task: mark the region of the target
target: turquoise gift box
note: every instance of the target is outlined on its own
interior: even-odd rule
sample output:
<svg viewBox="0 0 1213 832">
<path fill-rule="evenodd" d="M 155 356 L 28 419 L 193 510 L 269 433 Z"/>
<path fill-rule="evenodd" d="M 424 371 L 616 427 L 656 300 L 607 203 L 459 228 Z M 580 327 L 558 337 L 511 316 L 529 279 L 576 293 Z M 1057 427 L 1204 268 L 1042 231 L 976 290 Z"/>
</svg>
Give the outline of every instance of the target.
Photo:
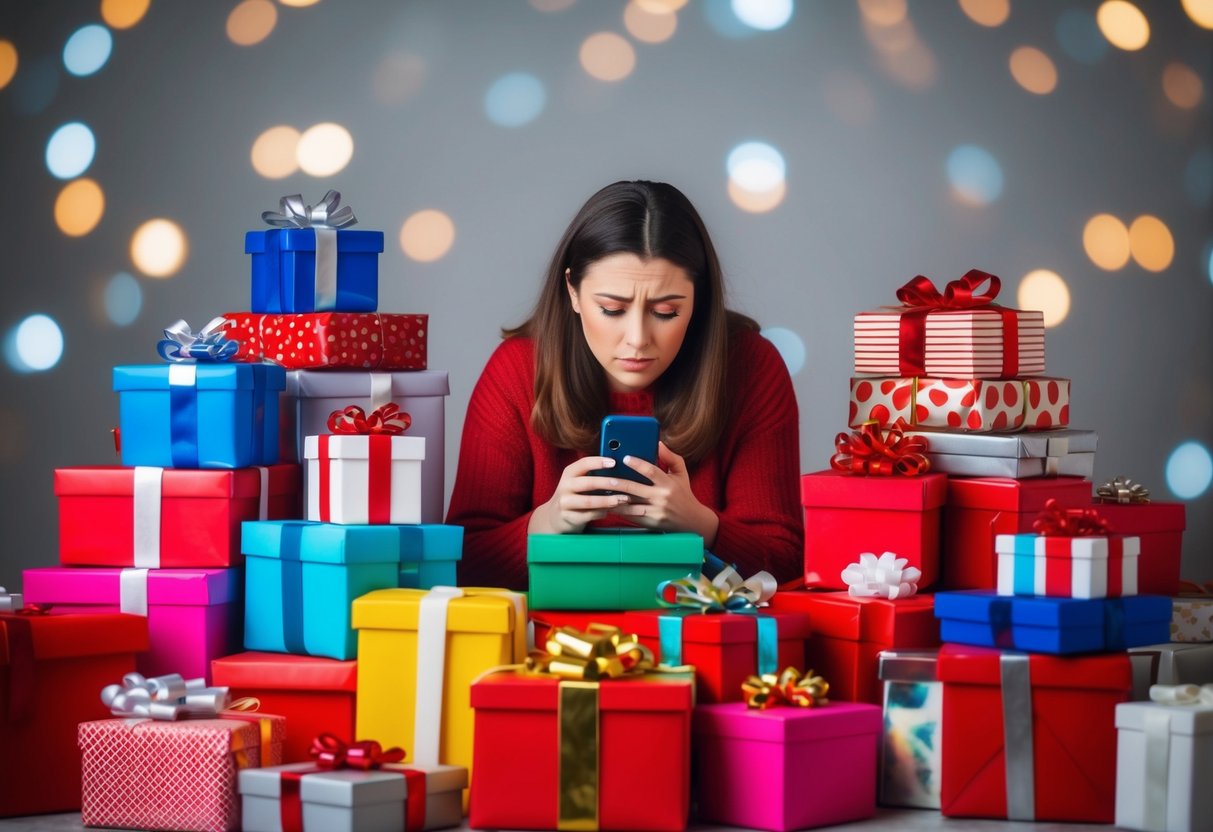
<svg viewBox="0 0 1213 832">
<path fill-rule="evenodd" d="M 329 657 L 344 660 L 356 658 L 358 636 L 351 626 L 351 605 L 353 600 L 374 590 L 410 586 L 426 590 L 436 584 L 453 584 L 455 567 L 461 551 L 462 527 L 446 526 L 342 525 L 291 520 L 244 522 L 241 532 L 246 574 L 245 649 Z"/>
<path fill-rule="evenodd" d="M 272 364 L 184 363 L 118 366 L 113 369 L 113 390 L 119 394 L 122 465 L 131 467 L 138 466 L 192 469 L 231 469 L 278 463 L 279 397 L 285 386 L 285 370 Z"/>
</svg>

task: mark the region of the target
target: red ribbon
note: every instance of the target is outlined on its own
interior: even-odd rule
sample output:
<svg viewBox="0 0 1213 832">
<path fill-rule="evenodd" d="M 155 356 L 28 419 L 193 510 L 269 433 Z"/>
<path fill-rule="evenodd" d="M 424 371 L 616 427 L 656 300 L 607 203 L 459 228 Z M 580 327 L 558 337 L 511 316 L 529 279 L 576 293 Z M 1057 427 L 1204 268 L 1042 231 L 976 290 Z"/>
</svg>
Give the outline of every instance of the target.
<svg viewBox="0 0 1213 832">
<path fill-rule="evenodd" d="M 360 407 L 353 405 L 331 412 L 327 424 L 330 433 L 348 435 L 398 435 L 404 433 L 411 425 L 411 415 L 401 410 L 396 403 L 388 403 L 376 409 L 368 416 Z"/>
<path fill-rule="evenodd" d="M 26 604 L 21 609 L 10 612 L 0 613 L 0 630 L 5 636 L 8 663 L 7 720 L 11 722 L 23 722 L 32 718 L 35 694 L 35 659 L 32 625 L 28 618 L 46 615 L 52 608 L 52 604 Z"/>
<path fill-rule="evenodd" d="M 1107 521 L 1094 508 L 1062 508 L 1055 499 L 1051 498 L 1046 501 L 1044 509 L 1033 523 L 1033 529 L 1037 534 L 1053 537 L 1074 537 L 1108 535 L 1111 529 Z"/>
<path fill-rule="evenodd" d="M 325 732 L 313 738 L 310 755 L 317 758 L 317 764 L 320 768 L 332 770 L 352 768 L 362 770 L 378 769 L 384 763 L 401 762 L 406 754 L 403 749 L 396 747 L 384 750 L 378 741 L 366 740 L 348 744 L 332 734 Z"/>
<path fill-rule="evenodd" d="M 919 274 L 897 290 L 897 297 L 908 309 L 899 318 L 899 361 L 900 375 L 904 377 L 925 375 L 925 347 L 926 317 L 935 311 L 986 308 L 999 314 L 1001 318 L 1003 343 L 1002 377 L 1013 377 L 1019 374 L 1019 345 L 1018 318 L 1015 310 L 1004 308 L 992 302 L 1001 289 L 1001 281 L 997 276 L 973 268 L 959 279 L 948 283 L 941 294 L 929 278 Z M 977 291 L 981 286 L 988 283 L 988 287 L 983 291 Z"/>
<path fill-rule="evenodd" d="M 391 518 L 391 437 L 405 432 L 411 425 L 411 416 L 394 403 L 388 403 L 367 414 L 360 407 L 353 405 L 331 412 L 326 425 L 332 434 L 345 435 L 367 435 L 369 444 L 368 451 L 369 482 L 368 487 L 368 523 L 373 524 L 388 524 Z M 320 468 L 320 522 L 330 522 L 330 480 L 329 435 L 320 435 L 319 440 Z"/>
<path fill-rule="evenodd" d="M 1180 580 L 1179 587 L 1181 595 L 1192 595 L 1213 597 L 1213 581 L 1202 584 L 1192 581 L 1184 580 Z"/>
<path fill-rule="evenodd" d="M 1050 534 L 1045 543 L 1045 595 L 1049 597 L 1073 597 L 1074 589 L 1073 584 L 1074 564 L 1072 548 L 1073 537 L 1067 536 L 1054 536 Z M 1123 537 L 1110 537 L 1108 541 L 1108 557 L 1106 563 L 1106 597 L 1114 598 L 1123 596 L 1125 563 L 1123 544 Z"/>
<path fill-rule="evenodd" d="M 926 456 L 927 442 L 923 437 L 905 437 L 900 429 L 895 427 L 883 432 L 876 423 L 869 422 L 864 424 L 859 431 L 849 434 L 840 432 L 835 439 L 836 453 L 830 460 L 831 468 L 845 473 L 884 476 L 900 475 L 905 476 L 915 476 L 926 472 L 931 466 Z"/>
</svg>

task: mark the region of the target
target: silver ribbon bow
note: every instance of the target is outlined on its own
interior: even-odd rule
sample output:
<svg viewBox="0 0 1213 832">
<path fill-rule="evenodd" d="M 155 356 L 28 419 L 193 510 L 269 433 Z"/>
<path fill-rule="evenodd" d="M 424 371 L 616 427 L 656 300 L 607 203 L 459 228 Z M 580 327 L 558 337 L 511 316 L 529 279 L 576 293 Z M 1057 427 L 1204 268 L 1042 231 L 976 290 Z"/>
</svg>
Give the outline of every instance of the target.
<svg viewBox="0 0 1213 832">
<path fill-rule="evenodd" d="M 223 330 L 230 324 L 226 318 L 220 316 L 214 318 L 195 334 L 185 320 L 180 320 L 163 330 L 165 338 L 158 343 L 157 351 L 164 360 L 175 362 L 198 361 L 227 361 L 239 351 L 239 342 L 224 338 Z"/>
<path fill-rule="evenodd" d="M 702 574 L 689 574 L 684 578 L 662 582 L 657 589 L 657 596 L 662 606 L 697 608 L 706 611 L 740 610 L 765 606 L 778 589 L 777 580 L 768 571 L 760 571 L 744 581 L 732 566 L 725 566 L 714 578 L 709 579 Z M 673 592 L 667 598 L 666 587 L 673 587 Z"/>
<path fill-rule="evenodd" d="M 1129 504 L 1142 504 L 1150 502 L 1149 490 L 1140 483 L 1134 483 L 1130 478 L 1117 476 L 1113 479 L 1097 487 L 1096 494 L 1100 501 L 1106 503 Z"/>
<path fill-rule="evenodd" d="M 0 612 L 8 612 L 21 608 L 21 594 L 17 593 L 9 594 L 4 586 L 0 586 Z"/>
<path fill-rule="evenodd" d="M 190 717 L 217 717 L 229 705 L 229 689 L 225 687 L 208 687 L 202 677 L 186 680 L 180 674 L 170 674 L 149 679 L 136 672 L 125 674 L 122 684 L 110 684 L 101 691 L 101 699 L 115 716 L 172 721 Z"/>
<path fill-rule="evenodd" d="M 1149 692 L 1151 701 L 1168 705 L 1193 706 L 1213 706 L 1213 684 L 1196 685 L 1191 683 L 1182 685 L 1151 685 Z"/>
<path fill-rule="evenodd" d="M 879 597 L 891 600 L 913 596 L 917 591 L 917 583 L 921 578 L 921 571 L 915 567 L 908 566 L 908 559 L 887 551 L 878 557 L 873 553 L 862 553 L 858 562 L 848 565 L 841 573 L 841 578 L 848 587 L 848 593 L 853 597 Z"/>
<path fill-rule="evenodd" d="M 285 196 L 280 199 L 280 208 L 278 212 L 264 211 L 261 216 L 266 223 L 275 227 L 292 228 L 324 227 L 338 229 L 356 224 L 357 220 L 352 208 L 348 205 L 338 208 L 341 197 L 338 191 L 330 189 L 317 205 L 306 205 L 299 194 Z"/>
</svg>

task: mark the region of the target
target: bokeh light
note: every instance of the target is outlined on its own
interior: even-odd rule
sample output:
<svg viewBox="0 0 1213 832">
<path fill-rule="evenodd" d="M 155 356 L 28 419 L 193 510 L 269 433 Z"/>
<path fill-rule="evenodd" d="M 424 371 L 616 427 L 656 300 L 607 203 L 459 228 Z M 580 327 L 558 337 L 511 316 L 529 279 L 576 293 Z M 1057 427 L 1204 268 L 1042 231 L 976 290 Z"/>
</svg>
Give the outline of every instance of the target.
<svg viewBox="0 0 1213 832">
<path fill-rule="evenodd" d="M 276 8 L 270 0 L 242 0 L 229 14 L 226 24 L 226 32 L 228 37 L 235 45 L 250 46 L 261 42 L 271 34 L 276 25 L 278 13 Z"/>
<path fill-rule="evenodd" d="M 400 231 L 400 245 L 405 254 L 412 259 L 421 262 L 433 262 L 445 256 L 452 246 L 455 238 L 455 225 L 448 215 L 439 210 L 427 209 L 415 213 L 406 219 Z"/>
<path fill-rule="evenodd" d="M 290 7 L 301 8 L 311 6 L 317 4 L 321 0 L 278 0 L 282 5 Z"/>
<path fill-rule="evenodd" d="M 807 352 L 803 339 L 795 332 L 789 329 L 780 327 L 769 327 L 762 329 L 761 334 L 774 345 L 786 364 L 789 374 L 794 376 L 802 370 L 806 362 Z"/>
<path fill-rule="evenodd" d="M 1165 95 L 1174 105 L 1183 109 L 1191 109 L 1196 107 L 1199 103 L 1203 93 L 1203 83 L 1199 75 L 1187 65 L 1177 62 L 1170 62 L 1164 70 L 1162 80 L 1163 88 Z"/>
<path fill-rule="evenodd" d="M 541 114 L 546 104 L 546 91 L 541 81 L 532 74 L 524 72 L 513 72 L 502 76 L 492 83 L 484 96 L 484 107 L 486 115 L 491 122 L 506 127 L 521 127 L 531 122 Z"/>
<path fill-rule="evenodd" d="M 1055 34 L 1061 48 L 1070 58 L 1087 65 L 1095 65 L 1106 54 L 1109 46 L 1099 29 L 1094 13 L 1090 10 L 1079 8 L 1067 8 L 1059 14 L 1055 27 Z"/>
<path fill-rule="evenodd" d="M 954 196 L 962 202 L 970 205 L 983 206 L 995 201 L 1002 193 L 1004 179 L 1002 169 L 996 158 L 987 150 L 979 146 L 966 144 L 957 147 L 949 154 L 946 164 L 947 176 Z"/>
<path fill-rule="evenodd" d="M 16 48 L 9 40 L 0 39 L 0 89 L 5 88 L 13 78 L 18 68 L 19 58 Z"/>
<path fill-rule="evenodd" d="M 906 18 L 907 10 L 906 0 L 859 0 L 859 10 L 865 19 L 875 25 L 887 27 L 899 24 Z"/>
<path fill-rule="evenodd" d="M 1213 240 L 1205 248 L 1202 262 L 1206 270 L 1210 283 L 1213 283 Z"/>
<path fill-rule="evenodd" d="M 731 0 L 732 11 L 741 22 L 750 27 L 762 31 L 772 31 L 784 27 L 790 20 L 794 11 L 793 0 Z"/>
<path fill-rule="evenodd" d="M 729 179 L 727 185 L 727 193 L 730 199 L 738 208 L 749 213 L 764 213 L 774 209 L 781 203 L 786 195 L 787 188 L 785 182 L 781 182 L 775 187 L 765 191 L 757 192 L 744 189 L 734 179 Z"/>
<path fill-rule="evenodd" d="M 1004 23 L 1010 15 L 1010 0 L 959 0 L 960 9 L 974 22 L 986 27 L 997 27 Z"/>
<path fill-rule="evenodd" d="M 1043 313 L 1044 327 L 1055 327 L 1065 320 L 1070 310 L 1071 302 L 1071 295 L 1065 280 L 1056 272 L 1045 269 L 1038 269 L 1026 274 L 1020 283 L 1017 295 L 1018 307 L 1022 309 L 1039 310 Z"/>
<path fill-rule="evenodd" d="M 133 264 L 143 273 L 151 277 L 163 278 L 170 277 L 179 271 L 187 258 L 188 248 L 186 236 L 179 225 L 169 219 L 157 218 L 145 222 L 135 232 L 130 243 L 130 254 Z"/>
<path fill-rule="evenodd" d="M 1128 232 L 1132 257 L 1143 269 L 1153 272 L 1160 272 L 1169 267 L 1174 257 L 1174 241 L 1170 230 L 1162 220 L 1150 215 L 1142 215 L 1135 219 L 1130 226 Z"/>
<path fill-rule="evenodd" d="M 1082 239 L 1084 250 L 1093 263 L 1100 268 L 1109 271 L 1118 270 L 1126 265 L 1130 257 L 1130 241 L 1128 229 L 1120 219 L 1109 214 L 1099 214 L 1092 217 L 1085 225 Z"/>
<path fill-rule="evenodd" d="M 1165 474 L 1168 487 L 1174 495 L 1182 499 L 1193 499 L 1203 494 L 1213 481 L 1213 460 L 1207 448 L 1197 441 L 1186 441 L 1178 446 L 1170 455 L 1166 464 Z"/>
<path fill-rule="evenodd" d="M 823 80 L 823 92 L 826 105 L 843 123 L 853 126 L 864 126 L 873 122 L 876 115 L 876 99 L 867 82 L 861 77 L 853 73 L 842 71 L 830 71 Z"/>
<path fill-rule="evenodd" d="M 1182 0 L 1182 6 L 1185 11 L 1193 22 L 1205 29 L 1213 29 L 1213 0 Z"/>
<path fill-rule="evenodd" d="M 689 0 L 634 0 L 638 5 L 647 11 L 654 14 L 671 13 L 675 12 L 687 5 Z"/>
<path fill-rule="evenodd" d="M 279 125 L 266 130 L 254 141 L 251 151 L 251 162 L 254 169 L 259 175 L 269 179 L 280 179 L 291 175 L 299 169 L 298 150 L 301 133 L 296 128 L 286 125 Z"/>
<path fill-rule="evenodd" d="M 346 167 L 352 158 L 354 147 L 352 136 L 347 129 L 337 123 L 325 122 L 313 126 L 304 131 L 299 140 L 297 147 L 297 160 L 302 171 L 314 177 L 325 177 L 338 173 Z"/>
<path fill-rule="evenodd" d="M 16 326 L 5 340 L 5 354 L 9 364 L 14 370 L 24 373 L 46 371 L 57 365 L 63 355 L 64 343 L 62 331 L 54 319 L 44 314 L 35 314 L 27 317 Z"/>
<path fill-rule="evenodd" d="M 938 66 L 935 57 L 918 36 L 914 26 L 908 15 L 897 16 L 887 12 L 887 7 L 876 7 L 885 9 L 885 13 L 876 17 L 877 23 L 866 14 L 861 16 L 863 31 L 869 42 L 877 52 L 882 70 L 892 79 L 905 88 L 918 92 L 924 91 L 934 84 L 938 75 Z"/>
<path fill-rule="evenodd" d="M 57 227 L 67 236 L 76 237 L 86 235 L 95 228 L 103 216 L 105 207 L 105 198 L 102 188 L 92 179 L 83 178 L 72 181 L 64 187 L 56 199 L 54 207 L 54 216 Z"/>
<path fill-rule="evenodd" d="M 638 40 L 648 43 L 661 43 L 672 37 L 676 30 L 678 21 L 677 16 L 673 11 L 666 9 L 654 11 L 638 0 L 631 0 L 624 9 L 623 18 L 624 26 L 631 35 Z"/>
<path fill-rule="evenodd" d="M 1056 88 L 1058 79 L 1057 70 L 1052 60 L 1041 50 L 1028 46 L 1022 46 L 1015 49 L 1010 56 L 1009 67 L 1014 80 L 1027 91 L 1039 95 L 1049 94 Z"/>
<path fill-rule="evenodd" d="M 781 153 L 771 145 L 763 142 L 752 141 L 738 145 L 729 153 L 726 162 L 726 167 L 729 177 L 745 190 L 756 192 L 770 191 L 784 181 L 786 173 L 786 163 Z"/>
<path fill-rule="evenodd" d="M 64 66 L 70 74 L 83 77 L 93 74 L 101 69 L 109 59 L 113 46 L 113 37 L 106 27 L 94 23 L 78 29 L 66 42 L 63 52 Z"/>
<path fill-rule="evenodd" d="M 535 9 L 542 12 L 558 12 L 566 10 L 574 4 L 575 0 L 529 0 L 530 5 Z"/>
<path fill-rule="evenodd" d="M 590 36 L 580 45 L 579 56 L 581 66 L 591 76 L 599 80 L 610 82 L 618 81 L 628 76 L 634 70 L 636 58 L 634 49 L 628 41 L 621 36 L 612 32 L 600 32 Z"/>
<path fill-rule="evenodd" d="M 84 173 L 93 161 L 96 148 L 94 135 L 86 125 L 80 122 L 70 122 L 58 128 L 52 135 L 47 144 L 46 155 L 46 163 L 51 174 L 60 179 L 72 179 Z"/>
<path fill-rule="evenodd" d="M 143 292 L 138 280 L 128 273 L 120 272 L 111 277 L 104 290 L 103 301 L 106 316 L 115 325 L 121 327 L 128 326 L 136 320 L 141 310 L 143 299 Z"/>
<path fill-rule="evenodd" d="M 1130 51 L 1140 50 L 1149 42 L 1150 30 L 1148 21 L 1139 8 L 1126 0 L 1105 0 L 1097 10 L 1096 21 L 1105 38 L 1113 45 L 1123 50 Z"/>
<path fill-rule="evenodd" d="M 722 36 L 731 39 L 744 39 L 758 35 L 758 30 L 743 23 L 734 12 L 730 0 L 698 0 L 696 5 L 702 10 L 705 20 L 714 32 Z"/>
<path fill-rule="evenodd" d="M 1213 199 L 1213 149 L 1206 145 L 1197 149 L 1190 158 L 1185 167 L 1183 177 L 1183 186 L 1185 193 L 1194 204 L 1201 207 L 1208 205 Z"/>
<path fill-rule="evenodd" d="M 416 95 L 423 88 L 427 73 L 426 62 L 421 56 L 410 52 L 398 51 L 389 54 L 378 64 L 372 78 L 372 91 L 377 100 L 385 104 L 399 105 Z"/>
<path fill-rule="evenodd" d="M 137 24 L 145 15 L 150 5 L 151 0 L 101 0 L 100 13 L 104 22 L 112 28 L 121 30 L 129 28 Z"/>
<path fill-rule="evenodd" d="M 62 74 L 56 57 L 52 55 L 43 55 L 26 61 L 11 83 L 11 92 L 14 108 L 20 115 L 38 115 L 45 111 L 53 101 L 58 91 Z"/>
</svg>

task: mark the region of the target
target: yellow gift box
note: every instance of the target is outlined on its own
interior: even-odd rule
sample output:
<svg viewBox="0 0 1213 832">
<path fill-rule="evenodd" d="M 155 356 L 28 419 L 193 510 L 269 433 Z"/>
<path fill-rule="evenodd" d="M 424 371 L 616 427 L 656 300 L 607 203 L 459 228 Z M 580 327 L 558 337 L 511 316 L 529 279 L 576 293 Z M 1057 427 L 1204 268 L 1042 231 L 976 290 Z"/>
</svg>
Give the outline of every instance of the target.
<svg viewBox="0 0 1213 832">
<path fill-rule="evenodd" d="M 444 764 L 467 767 L 471 775 L 473 742 L 473 712 L 470 702 L 471 682 L 490 668 L 524 661 L 527 653 L 525 596 L 504 589 L 436 587 L 430 590 L 402 589 L 376 590 L 354 600 L 351 625 L 358 631 L 357 736 L 406 749 L 406 761 L 422 765 Z"/>
</svg>

